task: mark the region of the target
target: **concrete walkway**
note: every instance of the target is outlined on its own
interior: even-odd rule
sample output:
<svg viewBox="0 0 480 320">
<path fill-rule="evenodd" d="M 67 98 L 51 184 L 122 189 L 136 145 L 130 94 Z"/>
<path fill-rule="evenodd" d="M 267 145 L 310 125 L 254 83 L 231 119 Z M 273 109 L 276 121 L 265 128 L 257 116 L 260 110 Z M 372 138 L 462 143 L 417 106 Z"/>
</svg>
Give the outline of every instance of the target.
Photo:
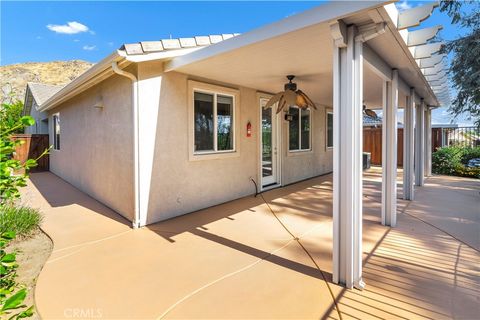
<svg viewBox="0 0 480 320">
<path fill-rule="evenodd" d="M 118 215 L 50 173 L 33 174 L 25 198 L 45 212 L 44 230 L 53 238 L 54 250 L 38 279 L 35 295 L 38 311 L 44 319 L 77 318 L 140 319 L 165 318 L 261 318 L 370 319 L 383 318 L 421 319 L 479 319 L 480 301 L 479 181 L 447 177 L 430 177 L 425 187 L 418 188 L 414 202 L 399 201 L 398 227 L 393 229 L 380 225 L 380 173 L 375 168 L 364 175 L 364 275 L 367 286 L 364 291 L 348 290 L 331 282 L 332 221 L 331 216 L 331 177 L 326 175 L 262 194 L 269 206 L 259 197 L 248 197 L 137 230 L 130 229 L 130 224 Z"/>
</svg>

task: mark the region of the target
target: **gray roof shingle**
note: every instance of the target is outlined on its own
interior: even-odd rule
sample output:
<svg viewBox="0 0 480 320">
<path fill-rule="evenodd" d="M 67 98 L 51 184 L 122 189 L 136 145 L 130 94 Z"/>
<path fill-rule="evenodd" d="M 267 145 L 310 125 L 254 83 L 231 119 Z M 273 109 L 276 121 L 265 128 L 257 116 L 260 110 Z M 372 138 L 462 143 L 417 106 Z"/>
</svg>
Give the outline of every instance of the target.
<svg viewBox="0 0 480 320">
<path fill-rule="evenodd" d="M 28 82 L 27 86 L 30 90 L 31 93 L 37 104 L 37 105 L 41 106 L 42 104 L 56 93 L 61 89 L 64 87 L 62 86 L 56 85 L 52 85 L 36 83 Z"/>
</svg>

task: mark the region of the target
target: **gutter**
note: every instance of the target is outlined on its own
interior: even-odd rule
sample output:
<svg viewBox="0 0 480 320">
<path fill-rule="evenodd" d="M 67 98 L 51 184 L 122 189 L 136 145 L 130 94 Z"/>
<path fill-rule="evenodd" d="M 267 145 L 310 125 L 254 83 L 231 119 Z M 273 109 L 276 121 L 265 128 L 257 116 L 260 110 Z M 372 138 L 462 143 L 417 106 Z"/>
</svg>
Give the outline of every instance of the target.
<svg viewBox="0 0 480 320">
<path fill-rule="evenodd" d="M 138 119 L 139 118 L 138 111 L 138 81 L 137 77 L 133 74 L 125 71 L 119 68 L 117 61 L 113 61 L 111 65 L 113 72 L 121 76 L 127 77 L 131 80 L 132 84 L 132 97 L 133 119 L 133 133 L 134 165 L 134 213 L 133 228 L 138 228 L 140 225 L 140 194 L 139 161 L 139 135 L 138 128 L 139 130 Z"/>
<path fill-rule="evenodd" d="M 38 111 L 42 112 L 54 108 L 80 93 L 105 79 L 113 73 L 110 67 L 112 62 L 119 62 L 123 65 L 132 63 L 124 60 L 124 58 L 116 51 L 111 54 L 93 66 L 89 69 L 56 93 L 47 100 L 39 107 Z"/>
</svg>

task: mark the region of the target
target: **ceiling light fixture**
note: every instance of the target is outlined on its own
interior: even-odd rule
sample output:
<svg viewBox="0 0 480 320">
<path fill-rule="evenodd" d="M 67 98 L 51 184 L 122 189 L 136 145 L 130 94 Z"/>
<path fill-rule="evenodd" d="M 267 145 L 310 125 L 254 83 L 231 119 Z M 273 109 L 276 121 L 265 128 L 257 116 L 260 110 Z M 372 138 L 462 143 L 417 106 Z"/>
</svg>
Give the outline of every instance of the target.
<svg viewBox="0 0 480 320">
<path fill-rule="evenodd" d="M 271 107 L 278 102 L 278 105 L 276 113 L 279 113 L 286 107 L 296 106 L 300 108 L 305 109 L 311 107 L 317 109 L 316 105 L 314 103 L 305 93 L 300 90 L 297 90 L 297 84 L 291 81 L 296 77 L 293 75 L 286 75 L 289 82 L 284 85 L 284 91 L 280 92 L 276 94 L 269 100 L 265 106 L 267 108 Z"/>
</svg>

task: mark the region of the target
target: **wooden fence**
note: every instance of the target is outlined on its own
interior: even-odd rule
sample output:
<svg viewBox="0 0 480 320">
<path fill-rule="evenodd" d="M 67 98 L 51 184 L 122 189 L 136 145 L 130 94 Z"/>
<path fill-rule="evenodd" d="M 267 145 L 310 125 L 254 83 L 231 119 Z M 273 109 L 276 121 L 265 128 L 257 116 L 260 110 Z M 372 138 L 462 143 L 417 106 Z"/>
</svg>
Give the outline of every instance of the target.
<svg viewBox="0 0 480 320">
<path fill-rule="evenodd" d="M 371 153 L 371 165 L 382 165 L 382 127 L 364 127 L 363 132 L 363 151 Z M 399 127 L 398 131 L 397 144 L 397 164 L 399 167 L 403 166 L 403 129 Z"/>
<path fill-rule="evenodd" d="M 16 134 L 12 136 L 12 140 L 21 140 L 25 141 L 25 143 L 17 147 L 14 155 L 14 159 L 24 162 L 28 159 L 34 159 L 40 156 L 43 152 L 43 151 L 49 147 L 49 134 Z M 38 166 L 30 170 L 31 172 L 48 171 L 49 169 L 49 157 L 50 156 L 46 155 L 38 160 Z"/>
</svg>

